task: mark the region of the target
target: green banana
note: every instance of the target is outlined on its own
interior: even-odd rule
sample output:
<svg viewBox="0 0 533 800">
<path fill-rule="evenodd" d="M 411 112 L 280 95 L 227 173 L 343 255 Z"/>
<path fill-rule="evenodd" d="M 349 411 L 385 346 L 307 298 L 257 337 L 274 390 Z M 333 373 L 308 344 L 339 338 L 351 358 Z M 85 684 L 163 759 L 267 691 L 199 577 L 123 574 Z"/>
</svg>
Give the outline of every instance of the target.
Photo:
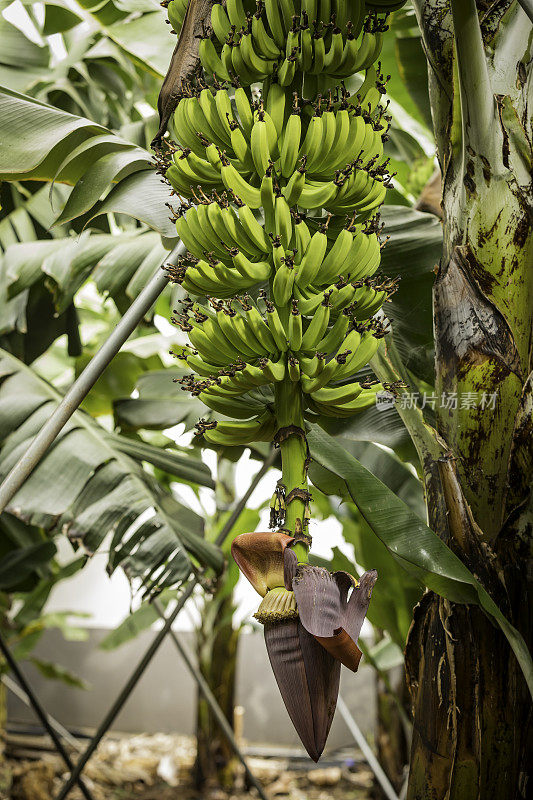
<svg viewBox="0 0 533 800">
<path fill-rule="evenodd" d="M 168 20 L 174 32 L 179 36 L 181 29 L 187 8 L 187 2 L 184 0 L 171 0 L 167 7 Z"/>
<path fill-rule="evenodd" d="M 282 21 L 282 17 L 280 11 L 277 0 L 265 0 L 265 10 L 268 23 L 272 37 L 279 48 L 283 49 L 285 45 L 285 33 Z"/>
<path fill-rule="evenodd" d="M 267 323 L 278 348 L 281 353 L 284 353 L 288 348 L 288 341 L 287 334 L 284 328 L 276 308 L 273 303 L 267 301 L 266 305 L 267 317 Z"/>
<path fill-rule="evenodd" d="M 220 44 L 224 44 L 230 32 L 231 24 L 225 9 L 221 2 L 218 2 L 213 5 L 211 12 L 211 24 L 215 35 Z"/>
<path fill-rule="evenodd" d="M 269 166 L 271 159 L 271 155 L 269 145 L 269 139 L 267 125 L 263 115 L 254 122 L 251 133 L 250 142 L 250 147 L 255 168 L 260 177 L 264 176 Z"/>
<path fill-rule="evenodd" d="M 292 237 L 293 229 L 289 203 L 281 193 L 275 198 L 274 207 L 274 225 L 275 235 L 279 238 L 284 249 L 288 250 Z"/>
<path fill-rule="evenodd" d="M 259 189 L 251 184 L 244 178 L 239 173 L 232 164 L 227 161 L 222 165 L 221 172 L 222 181 L 227 190 L 236 194 L 252 209 L 257 209 L 261 207 L 261 198 Z"/>
<path fill-rule="evenodd" d="M 314 401 L 329 405 L 342 405 L 350 402 L 354 400 L 360 395 L 362 388 L 359 383 L 352 383 L 338 387 L 324 387 L 309 393 Z"/>
<path fill-rule="evenodd" d="M 323 338 L 317 343 L 317 350 L 322 352 L 329 353 L 336 352 L 347 334 L 349 325 L 349 317 L 344 313 L 340 313 L 332 327 L 327 332 Z"/>
<path fill-rule="evenodd" d="M 284 127 L 285 115 L 286 91 L 276 82 L 272 82 L 269 86 L 266 103 L 266 111 L 269 115 L 274 125 L 277 137 L 281 135 Z"/>
<path fill-rule="evenodd" d="M 216 412 L 232 418 L 243 419 L 248 419 L 254 417 L 263 411 L 263 407 L 257 403 L 244 402 L 242 398 L 229 398 L 217 397 L 204 390 L 198 396 L 201 401 L 207 406 Z"/>
<path fill-rule="evenodd" d="M 302 346 L 302 317 L 298 309 L 298 305 L 297 301 L 293 301 L 291 312 L 289 313 L 288 330 L 288 335 L 289 349 L 294 353 L 298 352 Z"/>
<path fill-rule="evenodd" d="M 322 338 L 328 326 L 330 315 L 330 305 L 326 298 L 319 306 L 307 327 L 301 341 L 301 350 L 308 351 L 316 350 L 318 343 Z"/>
<path fill-rule="evenodd" d="M 276 272 L 273 280 L 272 289 L 272 294 L 275 304 L 279 307 L 287 304 L 292 294 L 292 290 L 295 278 L 295 271 L 294 266 L 287 262 L 286 258 Z"/>
<path fill-rule="evenodd" d="M 249 140 L 253 123 L 253 114 L 248 95 L 245 89 L 241 87 L 236 87 L 234 95 L 234 99 L 236 108 L 245 137 Z"/>
<path fill-rule="evenodd" d="M 294 172 L 299 155 L 301 131 L 301 119 L 299 111 L 293 110 L 287 121 L 282 134 L 282 143 L 280 151 L 280 160 L 281 174 L 286 178 L 290 178 Z"/>
<path fill-rule="evenodd" d="M 276 59 L 280 56 L 280 49 L 274 40 L 266 30 L 262 17 L 262 13 L 263 3 L 258 3 L 257 9 L 252 18 L 252 32 L 254 39 L 261 53 L 265 58 Z"/>
<path fill-rule="evenodd" d="M 316 276 L 320 273 L 327 245 L 327 234 L 320 230 L 315 232 L 309 242 L 296 274 L 295 281 L 298 287 L 304 288 L 313 283 Z"/>
<path fill-rule="evenodd" d="M 237 202 L 239 220 L 246 234 L 261 252 L 269 253 L 271 249 L 270 243 L 264 229 L 257 220 L 253 214 L 252 209 L 242 202 Z M 240 201 L 240 197 L 236 199 Z"/>
</svg>

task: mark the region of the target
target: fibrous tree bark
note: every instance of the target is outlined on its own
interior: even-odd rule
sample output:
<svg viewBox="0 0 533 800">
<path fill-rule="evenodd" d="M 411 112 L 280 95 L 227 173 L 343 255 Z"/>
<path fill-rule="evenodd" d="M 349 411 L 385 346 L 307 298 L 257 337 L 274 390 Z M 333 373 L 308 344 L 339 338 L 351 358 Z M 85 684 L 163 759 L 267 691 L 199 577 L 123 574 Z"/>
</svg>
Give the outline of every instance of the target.
<svg viewBox="0 0 533 800">
<path fill-rule="evenodd" d="M 533 540 L 532 465 L 533 402 L 531 365 L 533 310 L 532 281 L 533 248 L 532 229 L 531 24 L 519 4 L 510 0 L 489 3 L 472 0 L 414 0 L 428 63 L 431 106 L 443 183 L 444 249 L 434 288 L 434 319 L 436 342 L 436 395 L 447 400 L 437 404 L 437 428 L 448 453 L 425 468 L 431 525 L 484 584 L 513 625 L 519 629 L 529 646 L 533 643 L 531 605 L 531 548 Z M 477 608 L 455 604 L 428 592 L 417 608 L 407 644 L 406 667 L 415 714 L 408 800 L 448 799 L 525 798 L 531 781 L 531 702 L 521 671 L 503 636 Z"/>
</svg>

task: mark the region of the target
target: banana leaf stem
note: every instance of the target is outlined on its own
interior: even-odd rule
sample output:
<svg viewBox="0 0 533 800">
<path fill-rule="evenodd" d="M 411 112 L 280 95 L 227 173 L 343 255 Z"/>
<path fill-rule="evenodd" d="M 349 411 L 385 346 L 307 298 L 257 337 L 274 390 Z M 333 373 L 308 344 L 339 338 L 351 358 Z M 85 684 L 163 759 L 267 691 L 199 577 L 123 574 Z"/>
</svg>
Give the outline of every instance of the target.
<svg viewBox="0 0 533 800">
<path fill-rule="evenodd" d="M 463 134 L 463 148 L 469 145 L 486 157 L 490 160 L 497 141 L 494 136 L 496 111 L 476 4 L 474 0 L 450 0 L 455 34 L 455 43 L 461 95 L 461 110 Z"/>
<path fill-rule="evenodd" d="M 533 22 L 533 0 L 518 0 L 519 4 L 532 22 Z"/>
</svg>

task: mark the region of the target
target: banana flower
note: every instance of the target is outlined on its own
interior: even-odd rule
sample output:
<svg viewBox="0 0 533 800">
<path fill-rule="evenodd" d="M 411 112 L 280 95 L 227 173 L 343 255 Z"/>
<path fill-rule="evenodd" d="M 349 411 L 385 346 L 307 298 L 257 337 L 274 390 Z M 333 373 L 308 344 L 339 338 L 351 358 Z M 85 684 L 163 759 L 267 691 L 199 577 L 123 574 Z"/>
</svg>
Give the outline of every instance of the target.
<svg viewBox="0 0 533 800">
<path fill-rule="evenodd" d="M 298 562 L 291 547 L 297 540 L 285 534 L 258 532 L 237 536 L 232 545 L 232 555 L 241 571 L 263 598 L 255 617 L 264 624 L 265 640 L 271 665 L 284 702 L 292 722 L 310 757 L 317 762 L 323 751 L 335 712 L 339 687 L 341 663 L 356 673 L 361 656 L 357 641 L 369 604 L 373 587 L 377 579 L 377 571 L 365 572 L 358 583 L 350 574 L 341 571 L 332 573 L 325 569 Z"/>
</svg>

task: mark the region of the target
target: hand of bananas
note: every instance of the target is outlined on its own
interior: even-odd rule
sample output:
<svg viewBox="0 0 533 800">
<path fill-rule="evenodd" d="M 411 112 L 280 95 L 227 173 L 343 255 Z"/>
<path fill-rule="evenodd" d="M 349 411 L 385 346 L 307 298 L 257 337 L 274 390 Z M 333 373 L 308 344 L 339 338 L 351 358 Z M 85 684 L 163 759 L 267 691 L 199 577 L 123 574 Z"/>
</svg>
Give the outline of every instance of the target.
<svg viewBox="0 0 533 800">
<path fill-rule="evenodd" d="M 402 3 L 349 0 L 227 0 L 212 7 L 210 36 L 202 39 L 199 51 L 204 74 L 183 86 L 173 123 L 174 142 L 165 140 L 158 156 L 160 170 L 182 201 L 174 213 L 177 231 L 189 254 L 168 268 L 172 279 L 200 301 L 186 300 L 174 320 L 188 335 L 190 345 L 177 355 L 199 377 L 183 379 L 181 388 L 198 395 L 211 410 L 239 422 L 201 422 L 198 430 L 208 442 L 229 445 L 272 439 L 278 425 L 275 395 L 267 386 L 290 382 L 299 387 L 307 415 L 348 416 L 374 402 L 379 385 L 361 384 L 352 379 L 374 354 L 385 328 L 373 318 L 396 287 L 396 282 L 378 277 L 381 231 L 378 210 L 392 181 L 382 149 L 391 119 L 381 101 L 386 81 L 377 64 L 386 25 L 386 11 Z M 174 31 L 179 34 L 188 0 L 170 0 L 168 18 Z M 342 79 L 363 71 L 358 91 L 350 95 Z"/>
</svg>

